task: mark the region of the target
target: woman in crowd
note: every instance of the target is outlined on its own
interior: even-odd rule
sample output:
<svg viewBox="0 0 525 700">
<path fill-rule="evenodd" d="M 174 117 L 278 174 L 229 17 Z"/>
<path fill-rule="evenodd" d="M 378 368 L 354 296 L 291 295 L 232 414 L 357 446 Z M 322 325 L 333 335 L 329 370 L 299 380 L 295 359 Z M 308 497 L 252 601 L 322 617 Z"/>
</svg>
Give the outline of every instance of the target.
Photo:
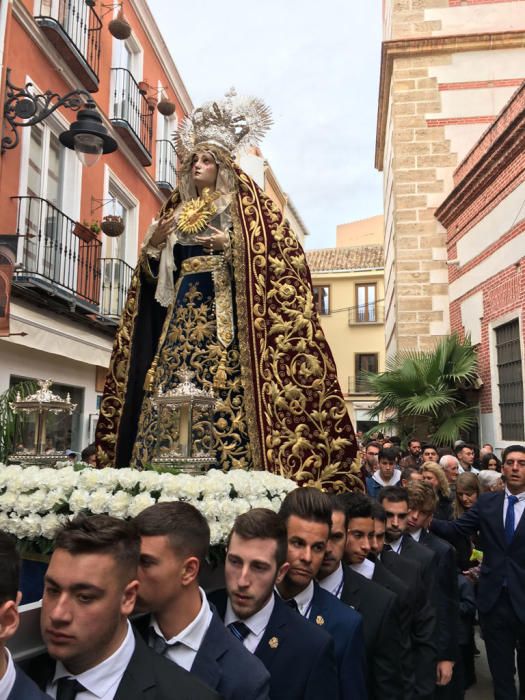
<svg viewBox="0 0 525 700">
<path fill-rule="evenodd" d="M 451 497 L 449 484 L 443 469 L 435 463 L 431 462 L 424 462 L 420 470 L 423 480 L 429 482 L 432 486 L 438 498 L 438 502 L 434 514 L 434 518 L 442 520 L 451 520 L 453 517 L 453 502 Z"/>
<path fill-rule="evenodd" d="M 476 475 L 470 472 L 464 472 L 458 476 L 456 484 L 456 499 L 454 509 L 454 513 L 456 518 L 461 516 L 466 511 L 470 509 L 476 502 L 480 493 L 479 483 Z"/>
<path fill-rule="evenodd" d="M 494 454 L 489 453 L 483 455 L 480 462 L 480 470 L 494 470 L 501 473 L 501 462 L 498 457 Z"/>
</svg>

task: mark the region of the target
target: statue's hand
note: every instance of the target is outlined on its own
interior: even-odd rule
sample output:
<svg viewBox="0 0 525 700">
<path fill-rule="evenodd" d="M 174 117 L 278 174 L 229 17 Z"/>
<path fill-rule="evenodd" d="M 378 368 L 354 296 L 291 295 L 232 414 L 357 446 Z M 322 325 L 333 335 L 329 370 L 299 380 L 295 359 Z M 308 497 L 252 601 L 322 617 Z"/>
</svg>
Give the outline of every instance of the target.
<svg viewBox="0 0 525 700">
<path fill-rule="evenodd" d="M 211 252 L 219 251 L 223 251 L 229 243 L 229 235 L 225 232 L 212 226 L 207 227 L 214 232 L 211 236 L 205 236 L 203 235 L 194 237 L 197 243 L 198 243 Z"/>
<path fill-rule="evenodd" d="M 173 229 L 173 222 L 172 217 L 163 217 L 159 222 L 156 229 L 152 235 L 149 243 L 155 247 L 162 247 L 165 243 L 168 237 Z"/>
</svg>

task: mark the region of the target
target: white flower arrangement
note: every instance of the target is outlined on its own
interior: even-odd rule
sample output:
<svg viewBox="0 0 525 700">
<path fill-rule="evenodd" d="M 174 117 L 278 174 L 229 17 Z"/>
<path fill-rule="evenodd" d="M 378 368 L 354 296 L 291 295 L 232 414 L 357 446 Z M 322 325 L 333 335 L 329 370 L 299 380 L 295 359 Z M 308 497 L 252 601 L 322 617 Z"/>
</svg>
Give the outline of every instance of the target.
<svg viewBox="0 0 525 700">
<path fill-rule="evenodd" d="M 54 533 L 69 518 L 81 512 L 92 514 L 106 513 L 121 518 L 131 518 L 156 502 L 183 500 L 199 508 L 210 524 L 212 546 L 223 545 L 237 515 L 256 507 L 265 507 L 277 511 L 287 493 L 296 488 L 295 482 L 268 472 L 234 470 L 227 472 L 212 470 L 201 476 L 176 475 L 131 469 L 101 469 L 85 468 L 77 471 L 71 464 L 58 468 L 43 468 L 35 466 L 0 465 L 0 530 L 13 534 L 23 543 L 25 549 L 43 553 L 51 552 Z"/>
</svg>

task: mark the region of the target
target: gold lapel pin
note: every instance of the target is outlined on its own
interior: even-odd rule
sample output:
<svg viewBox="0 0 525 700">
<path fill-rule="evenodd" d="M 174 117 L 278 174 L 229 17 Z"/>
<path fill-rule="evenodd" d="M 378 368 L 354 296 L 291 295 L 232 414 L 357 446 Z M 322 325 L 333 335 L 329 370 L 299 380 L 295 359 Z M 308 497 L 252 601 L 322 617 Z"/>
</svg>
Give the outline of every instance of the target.
<svg viewBox="0 0 525 700">
<path fill-rule="evenodd" d="M 275 637 L 270 638 L 268 642 L 270 648 L 275 649 L 278 647 L 279 643 L 279 642 L 278 638 L 274 636 Z"/>
<path fill-rule="evenodd" d="M 319 614 L 316 618 L 316 624 L 321 626 L 325 624 L 325 622 L 324 618 L 320 615 Z"/>
</svg>

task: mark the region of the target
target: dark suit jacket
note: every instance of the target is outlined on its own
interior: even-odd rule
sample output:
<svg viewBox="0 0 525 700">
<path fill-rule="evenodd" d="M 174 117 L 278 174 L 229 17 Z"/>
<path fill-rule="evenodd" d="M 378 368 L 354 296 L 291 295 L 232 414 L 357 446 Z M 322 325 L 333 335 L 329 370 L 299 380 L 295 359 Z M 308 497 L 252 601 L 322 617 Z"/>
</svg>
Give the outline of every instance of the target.
<svg viewBox="0 0 525 700">
<path fill-rule="evenodd" d="M 397 595 L 356 572 L 348 566 L 343 566 L 343 586 L 340 597 L 341 601 L 349 605 L 362 615 L 367 665 L 368 694 L 369 700 L 400 700 L 404 698 L 400 648 L 401 644 L 400 611 Z"/>
<path fill-rule="evenodd" d="M 225 700 L 265 700 L 269 699 L 270 676 L 263 664 L 251 654 L 231 632 L 225 628 L 223 623 L 217 612 L 214 612 L 212 620 L 192 665 L 190 673 L 198 678 L 210 688 L 217 691 Z M 148 614 L 134 620 L 134 625 L 147 643 L 150 619 Z"/>
<path fill-rule="evenodd" d="M 148 647 L 140 635 L 135 633 L 135 649 L 115 694 L 114 700 L 173 700 L 175 694 L 178 700 L 221 700 L 221 696 L 206 686 L 199 680 L 177 665 L 157 654 Z M 45 688 L 54 673 L 55 661 L 45 654 L 36 660 L 29 666 L 30 674 L 41 688 Z"/>
<path fill-rule="evenodd" d="M 16 676 L 14 685 L 10 693 L 7 698 L 7 700 L 50 700 L 50 696 L 42 692 L 38 686 L 19 668 L 15 666 L 16 672 Z"/>
<path fill-rule="evenodd" d="M 321 626 L 330 634 L 334 640 L 339 680 L 339 692 L 342 700 L 367 700 L 366 667 L 362 619 L 361 615 L 343 603 L 335 596 L 321 588 L 318 584 L 314 581 L 314 592 L 311 609 L 308 618 L 312 623 Z"/>
<path fill-rule="evenodd" d="M 279 596 L 275 595 L 275 605 L 263 636 L 254 654 L 262 661 L 270 673 L 270 700 L 335 700 L 339 699 L 337 669 L 333 641 L 329 634 L 322 629 L 315 627 L 283 603 Z M 207 598 L 216 606 L 220 616 L 224 617 L 227 601 L 226 590 L 212 592 Z"/>
<path fill-rule="evenodd" d="M 447 539 L 453 543 L 458 537 L 472 535 L 479 531 L 480 535 L 480 547 L 484 555 L 479 577 L 477 603 L 479 610 L 483 613 L 489 612 L 496 603 L 505 581 L 514 610 L 520 621 L 525 624 L 525 538 L 525 515 L 521 517 L 511 542 L 508 546 L 505 539 L 503 517 L 504 493 L 489 493 L 481 495 L 476 503 L 458 519 L 452 522 L 433 521 L 430 526 L 430 530 L 439 536 Z"/>
<path fill-rule="evenodd" d="M 429 532 L 422 530 L 419 543 L 429 548 L 437 555 L 437 567 L 435 571 L 436 583 L 434 590 L 434 597 L 436 613 L 436 628 L 435 635 L 437 651 L 437 660 L 457 660 L 459 650 L 458 645 L 459 619 L 459 593 L 455 550 L 450 544 Z"/>
<path fill-rule="evenodd" d="M 397 593 L 400 582 L 408 593 L 407 604 L 410 609 L 409 630 L 409 637 L 411 645 L 411 685 L 406 686 L 406 698 L 432 695 L 435 685 L 434 671 L 437 658 L 435 635 L 435 611 L 424 585 L 421 575 L 421 568 L 418 563 L 407 558 L 403 558 L 393 552 L 382 552 L 381 561 L 376 563 L 376 567 L 373 579 Z"/>
<path fill-rule="evenodd" d="M 398 555 L 416 562 L 421 566 L 421 574 L 426 592 L 428 593 L 432 592 L 434 584 L 434 567 L 436 563 L 436 556 L 431 550 L 416 542 L 409 534 L 405 534 L 402 538 L 401 548 Z"/>
</svg>

